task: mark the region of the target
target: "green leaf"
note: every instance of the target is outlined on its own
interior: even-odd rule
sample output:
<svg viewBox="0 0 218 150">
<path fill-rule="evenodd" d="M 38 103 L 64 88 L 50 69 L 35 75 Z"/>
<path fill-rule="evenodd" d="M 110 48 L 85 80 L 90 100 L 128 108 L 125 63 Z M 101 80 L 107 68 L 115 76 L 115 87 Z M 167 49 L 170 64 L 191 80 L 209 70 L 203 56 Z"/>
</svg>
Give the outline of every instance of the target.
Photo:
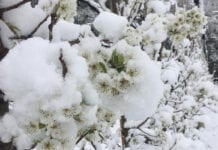
<svg viewBox="0 0 218 150">
<path fill-rule="evenodd" d="M 125 69 L 124 58 L 123 54 L 117 53 L 116 50 L 114 50 L 111 57 L 110 62 L 111 66 L 117 70 L 119 72 L 123 71 Z"/>
<path fill-rule="evenodd" d="M 102 72 L 103 71 L 105 73 L 107 73 L 107 69 L 104 63 L 100 62 L 99 61 L 99 66 Z"/>
<path fill-rule="evenodd" d="M 94 126 L 92 126 L 88 131 L 89 134 L 91 134 L 95 132 L 96 131 L 96 127 Z"/>
<path fill-rule="evenodd" d="M 75 114 L 77 115 L 73 115 L 74 120 L 78 122 L 82 122 L 80 114 Z"/>
<path fill-rule="evenodd" d="M 39 125 L 39 129 L 45 128 L 47 126 L 45 124 L 41 123 L 39 123 L 38 127 Z"/>
<path fill-rule="evenodd" d="M 196 129 L 197 128 L 198 129 L 205 128 L 205 126 L 204 122 L 198 122 L 197 125 Z"/>
</svg>

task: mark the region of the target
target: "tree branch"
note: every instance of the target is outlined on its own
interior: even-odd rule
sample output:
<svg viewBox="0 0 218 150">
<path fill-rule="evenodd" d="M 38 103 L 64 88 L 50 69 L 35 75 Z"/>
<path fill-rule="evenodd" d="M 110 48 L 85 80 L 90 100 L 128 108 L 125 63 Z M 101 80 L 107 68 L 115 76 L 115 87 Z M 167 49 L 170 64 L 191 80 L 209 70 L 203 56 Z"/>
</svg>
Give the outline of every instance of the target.
<svg viewBox="0 0 218 150">
<path fill-rule="evenodd" d="M 137 128 L 139 128 L 145 124 L 149 119 L 150 119 L 152 118 L 148 117 L 146 119 L 137 126 Z"/>
<path fill-rule="evenodd" d="M 78 144 L 82 139 L 86 137 L 86 135 L 90 134 L 89 133 L 89 129 L 88 131 L 84 133 L 84 134 L 80 136 L 78 140 L 77 139 L 76 144 Z"/>
<path fill-rule="evenodd" d="M 9 50 L 10 49 L 5 48 L 2 42 L 1 37 L 0 39 L 0 61 L 5 57 Z"/>
<path fill-rule="evenodd" d="M 3 15 L 1 14 L 7 11 L 11 11 L 9 10 L 15 9 L 24 4 L 31 1 L 32 0 L 25 0 L 21 1 L 15 4 L 4 8 L 0 8 L 0 15 Z"/>
<path fill-rule="evenodd" d="M 60 54 L 59 61 L 61 62 L 62 68 L 62 74 L 63 78 L 65 78 L 66 74 L 68 71 L 68 69 L 66 63 L 63 58 L 63 54 L 62 49 L 60 50 Z"/>
<path fill-rule="evenodd" d="M 48 14 L 38 25 L 34 28 L 32 32 L 27 35 L 23 35 L 16 37 L 12 37 L 9 39 L 27 39 L 33 36 L 38 30 L 45 21 L 47 21 L 47 20 L 49 16 Z"/>
<path fill-rule="evenodd" d="M 159 51 L 159 55 L 157 61 L 162 61 L 162 57 L 163 45 L 163 41 L 161 44 L 161 47 Z"/>
<path fill-rule="evenodd" d="M 57 13 L 59 5 L 59 3 L 57 4 L 56 5 L 53 10 L 51 14 L 51 22 L 48 27 L 49 29 L 49 40 L 51 41 L 53 38 L 53 27 L 57 22 L 58 20 Z"/>
<path fill-rule="evenodd" d="M 125 116 L 122 115 L 120 119 L 120 124 L 121 132 L 121 136 L 122 150 L 124 150 L 127 146 L 128 148 L 128 141 L 127 143 L 126 139 L 128 135 L 129 128 L 125 128 L 125 124 L 126 120 Z"/>
</svg>

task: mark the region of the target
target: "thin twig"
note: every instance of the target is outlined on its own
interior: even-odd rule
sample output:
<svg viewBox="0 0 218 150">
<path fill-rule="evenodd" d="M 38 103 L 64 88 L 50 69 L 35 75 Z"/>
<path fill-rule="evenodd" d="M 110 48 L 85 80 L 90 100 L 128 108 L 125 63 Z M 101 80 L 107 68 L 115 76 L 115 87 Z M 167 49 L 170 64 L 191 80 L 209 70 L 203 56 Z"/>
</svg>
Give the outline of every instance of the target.
<svg viewBox="0 0 218 150">
<path fill-rule="evenodd" d="M 161 47 L 159 51 L 159 55 L 157 61 L 161 61 L 162 59 L 162 53 L 164 46 L 163 45 L 163 41 L 161 44 Z"/>
<path fill-rule="evenodd" d="M 77 144 L 84 138 L 89 134 L 89 129 L 88 131 L 84 133 L 84 134 L 80 136 L 78 140 L 77 139 L 76 144 Z"/>
<path fill-rule="evenodd" d="M 63 58 L 63 53 L 61 48 L 60 53 L 59 61 L 61 62 L 62 68 L 62 75 L 64 79 L 66 75 L 68 71 L 68 69 L 66 63 Z"/>
<path fill-rule="evenodd" d="M 38 30 L 44 22 L 46 22 L 49 16 L 48 14 L 38 25 L 34 28 L 32 32 L 27 35 L 23 35 L 16 37 L 12 37 L 9 39 L 27 39 L 33 36 Z"/>
<path fill-rule="evenodd" d="M 130 24 L 132 24 L 137 17 L 140 13 L 141 8 L 144 6 L 145 8 L 144 7 L 145 10 L 143 11 L 148 11 L 146 9 L 147 5 L 147 1 L 141 2 L 136 1 L 133 6 L 128 17 L 129 23 Z M 145 18 L 145 16 L 141 17 L 144 18 Z M 145 13 L 144 15 L 146 15 Z"/>
<path fill-rule="evenodd" d="M 32 0 L 24 0 L 22 1 L 10 6 L 2 8 L 0 8 L 0 14 L 5 13 L 3 12 L 9 11 L 13 9 L 15 9 L 24 4 L 31 1 Z"/>
<path fill-rule="evenodd" d="M 186 81 L 190 78 L 193 73 L 192 72 L 188 74 L 186 78 L 182 81 L 179 83 L 181 84 L 179 84 L 174 87 L 172 87 L 170 92 L 172 93 L 174 91 L 180 87 L 184 84 L 185 84 Z"/>
<path fill-rule="evenodd" d="M 104 11 L 101 5 L 98 3 L 94 1 L 90 0 L 79 0 L 85 2 L 94 10 L 99 13 L 103 11 Z"/>
<path fill-rule="evenodd" d="M 77 40 L 68 41 L 70 45 L 74 45 L 80 43 L 80 40 L 79 39 L 75 39 Z"/>
<path fill-rule="evenodd" d="M 52 41 L 53 37 L 53 28 L 56 23 L 57 23 L 58 19 L 57 12 L 60 5 L 60 2 L 56 4 L 52 11 L 51 16 L 50 14 L 51 18 L 51 22 L 48 27 L 49 29 L 49 40 Z"/>
<path fill-rule="evenodd" d="M 174 143 L 169 149 L 169 150 L 173 150 L 177 143 L 177 138 Z"/>
<path fill-rule="evenodd" d="M 145 124 L 149 119 L 150 119 L 152 118 L 148 117 L 146 119 L 137 126 L 137 128 L 139 128 Z"/>
<path fill-rule="evenodd" d="M 93 128 L 88 129 L 84 134 L 82 134 L 76 142 L 77 145 L 83 138 L 84 138 L 89 134 L 91 134 L 95 132 L 97 130 Z"/>
<path fill-rule="evenodd" d="M 107 1 L 110 9 L 113 13 L 118 14 L 118 9 L 116 4 L 120 2 L 120 0 L 109 0 Z"/>
<path fill-rule="evenodd" d="M 97 150 L 97 148 L 93 142 L 92 140 L 91 142 L 90 142 L 92 146 L 94 149 L 95 150 Z"/>
<path fill-rule="evenodd" d="M 29 35 L 29 37 L 32 37 L 34 33 L 35 34 L 42 24 L 46 21 L 47 21 L 47 20 L 49 16 L 50 15 L 47 15 L 34 29 Z"/>
<path fill-rule="evenodd" d="M 140 128 L 137 129 L 139 130 L 146 135 L 151 137 L 155 137 L 154 138 L 158 136 L 152 135 L 146 132 Z"/>
</svg>

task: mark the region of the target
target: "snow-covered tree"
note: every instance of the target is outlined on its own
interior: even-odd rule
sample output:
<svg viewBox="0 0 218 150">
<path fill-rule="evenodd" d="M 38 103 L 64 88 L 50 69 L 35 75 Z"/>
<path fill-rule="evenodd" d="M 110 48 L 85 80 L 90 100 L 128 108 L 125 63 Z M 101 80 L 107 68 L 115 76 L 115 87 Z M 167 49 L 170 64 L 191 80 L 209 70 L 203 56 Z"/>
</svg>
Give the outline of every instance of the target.
<svg viewBox="0 0 218 150">
<path fill-rule="evenodd" d="M 74 18 L 77 14 L 77 0 L 1 0 L 0 5 L 0 45 L 1 51 L 10 51 L 0 62 L 0 88 L 5 94 L 4 99 L 10 103 L 10 109 L 0 120 L 0 140 L 5 143 L 11 142 L 18 150 L 30 149 L 43 150 L 101 149 L 179 149 L 206 149 L 211 146 L 205 138 L 204 134 L 209 134 L 206 129 L 211 127 L 209 115 L 214 115 L 217 108 L 214 107 L 218 98 L 217 89 L 207 71 L 207 64 L 204 58 L 199 36 L 204 33 L 204 28 L 207 22 L 203 11 L 196 7 L 189 10 L 177 7 L 175 1 L 147 0 L 116 1 L 112 0 L 105 1 L 101 0 L 97 2 L 90 0 L 85 1 L 94 9 L 98 10 L 99 14 L 92 23 L 79 25 L 74 23 Z"/>
</svg>

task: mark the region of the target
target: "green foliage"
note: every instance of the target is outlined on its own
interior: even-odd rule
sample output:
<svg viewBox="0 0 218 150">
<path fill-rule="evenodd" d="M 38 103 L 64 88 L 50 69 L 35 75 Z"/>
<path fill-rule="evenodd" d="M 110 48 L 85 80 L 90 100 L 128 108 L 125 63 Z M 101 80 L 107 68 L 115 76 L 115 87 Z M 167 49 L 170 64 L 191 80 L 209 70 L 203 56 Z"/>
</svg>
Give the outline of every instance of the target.
<svg viewBox="0 0 218 150">
<path fill-rule="evenodd" d="M 116 52 L 118 51 L 114 50 L 111 57 L 110 62 L 111 66 L 114 68 L 119 72 L 123 71 L 125 69 L 124 58 L 123 54 L 118 53 Z"/>
<path fill-rule="evenodd" d="M 199 101 L 200 99 L 204 98 L 205 95 L 207 95 L 207 91 L 203 88 L 201 88 L 196 96 Z"/>
<path fill-rule="evenodd" d="M 107 69 L 104 63 L 100 62 L 99 61 L 99 66 L 101 71 L 105 73 L 107 73 Z"/>
<path fill-rule="evenodd" d="M 75 114 L 74 116 L 73 114 L 73 119 L 78 122 L 82 122 L 83 120 L 81 118 L 81 114 Z"/>
<path fill-rule="evenodd" d="M 95 132 L 96 131 L 96 127 L 95 126 L 91 126 L 89 130 L 88 131 L 89 134 L 91 134 Z"/>
<path fill-rule="evenodd" d="M 205 128 L 205 126 L 204 122 L 198 122 L 196 128 L 197 129 Z"/>
<path fill-rule="evenodd" d="M 46 125 L 42 123 L 41 123 L 38 124 L 40 130 L 41 129 L 46 127 Z"/>
</svg>

